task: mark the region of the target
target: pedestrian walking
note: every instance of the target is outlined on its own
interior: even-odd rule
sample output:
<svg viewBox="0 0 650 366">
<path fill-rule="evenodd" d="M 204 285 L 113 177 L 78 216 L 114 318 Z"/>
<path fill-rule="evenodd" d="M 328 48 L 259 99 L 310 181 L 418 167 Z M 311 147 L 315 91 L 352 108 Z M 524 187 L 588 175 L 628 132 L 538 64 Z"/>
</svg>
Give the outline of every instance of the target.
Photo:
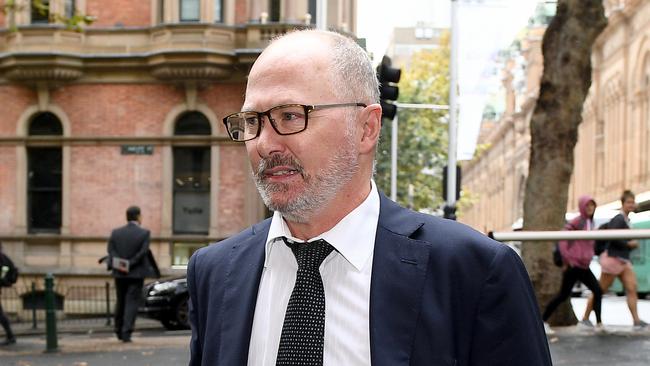
<svg viewBox="0 0 650 366">
<path fill-rule="evenodd" d="M 559 292 L 546 306 L 543 316 L 544 325 L 548 335 L 554 333 L 547 322 L 553 313 L 561 303 L 570 298 L 573 287 L 577 281 L 584 283 L 592 292 L 594 299 L 594 309 L 596 313 L 597 325 L 597 330 L 602 331 L 603 329 L 601 317 L 601 305 L 602 293 L 598 281 L 589 266 L 594 256 L 594 240 L 561 240 L 559 243 L 559 248 L 562 260 L 562 279 Z M 579 198 L 578 206 L 580 214 L 565 225 L 564 230 L 594 230 L 594 225 L 593 218 L 596 207 L 596 203 L 594 199 L 588 195 L 584 195 Z"/>
<path fill-rule="evenodd" d="M 217 244 L 198 249 L 188 263 L 188 288 L 191 296 L 190 321 L 192 328 L 190 365 L 375 365 L 441 365 L 476 366 L 485 364 L 542 366 L 552 364 L 531 282 L 520 258 L 513 250 L 457 222 L 415 212 L 402 207 L 380 193 L 372 177 L 381 124 L 378 81 L 367 53 L 353 40 L 333 32 L 310 30 L 293 32 L 273 41 L 258 57 L 250 71 L 242 109 L 223 118 L 230 139 L 245 145 L 254 179 L 264 203 L 274 212 L 273 216 Z"/>
<path fill-rule="evenodd" d="M 599 259 L 601 267 L 600 286 L 603 293 L 607 293 L 616 278 L 619 278 L 625 290 L 627 303 L 628 307 L 633 319 L 633 325 L 636 330 L 641 330 L 647 328 L 648 324 L 639 317 L 637 309 L 637 303 L 638 299 L 637 290 L 637 279 L 630 258 L 630 252 L 634 249 L 638 248 L 639 244 L 637 240 L 612 240 L 608 241 L 607 248 L 600 255 Z M 636 209 L 635 196 L 633 192 L 629 190 L 625 190 L 621 196 L 621 212 L 612 218 L 607 225 L 607 229 L 629 229 L 630 225 L 629 214 Z M 591 311 L 595 309 L 595 302 L 593 294 L 589 299 L 582 320 L 584 322 L 588 322 Z"/>
<path fill-rule="evenodd" d="M 16 282 L 18 273 L 13 261 L 2 251 L 2 244 L 0 241 L 0 295 L 1 295 L 3 287 L 11 287 Z M 0 321 L 5 333 L 5 339 L 0 345 L 4 346 L 16 343 L 16 339 L 13 333 L 8 319 L 0 301 Z"/>
<path fill-rule="evenodd" d="M 142 296 L 142 290 L 145 277 L 157 277 L 155 262 L 151 262 L 152 258 L 149 251 L 150 239 L 150 231 L 141 227 L 141 217 L 140 208 L 136 206 L 130 206 L 126 212 L 127 224 L 112 231 L 108 244 L 108 262 L 115 280 L 116 296 L 115 315 L 115 333 L 118 339 L 124 342 L 131 342 L 131 335 L 133 331 L 138 309 Z"/>
</svg>

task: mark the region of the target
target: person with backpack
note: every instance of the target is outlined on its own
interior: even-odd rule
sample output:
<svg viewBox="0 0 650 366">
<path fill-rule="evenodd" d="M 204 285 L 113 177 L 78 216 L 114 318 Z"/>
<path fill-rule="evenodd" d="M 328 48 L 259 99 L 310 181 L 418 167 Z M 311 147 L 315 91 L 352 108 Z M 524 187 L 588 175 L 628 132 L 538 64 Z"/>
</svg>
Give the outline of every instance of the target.
<svg viewBox="0 0 650 366">
<path fill-rule="evenodd" d="M 563 272 L 561 285 L 559 293 L 548 303 L 543 314 L 543 319 L 546 331 L 549 335 L 554 333 L 551 329 L 547 322 L 552 314 L 561 303 L 570 297 L 574 285 L 577 281 L 581 281 L 591 290 L 594 297 L 593 306 L 596 313 L 597 323 L 597 330 L 602 330 L 601 313 L 601 306 L 602 292 L 597 279 L 590 269 L 589 265 L 594 255 L 594 240 L 561 240 L 558 245 L 560 254 L 562 259 L 562 266 Z M 573 219 L 565 225 L 564 230 L 594 230 L 593 216 L 596 208 L 596 203 L 594 199 L 588 195 L 584 195 L 579 198 L 578 204 L 580 215 Z"/>
<path fill-rule="evenodd" d="M 637 279 L 630 260 L 630 252 L 634 249 L 638 248 L 639 244 L 637 240 L 608 240 L 606 248 L 599 257 L 601 268 L 600 286 L 603 293 L 607 292 L 616 278 L 619 278 L 625 290 L 628 307 L 633 319 L 634 330 L 640 330 L 647 329 L 648 323 L 640 319 L 637 310 Z M 636 206 L 634 193 L 629 190 L 625 190 L 622 194 L 621 199 L 621 211 L 618 215 L 614 216 L 606 226 L 607 229 L 630 229 L 628 214 L 635 210 Z M 592 310 L 595 309 L 595 303 L 590 296 L 581 323 L 589 325 L 589 316 Z"/>
<path fill-rule="evenodd" d="M 9 257 L 4 254 L 2 250 L 2 244 L 0 241 L 0 296 L 2 287 L 10 287 L 17 281 L 17 271 L 15 266 Z M 17 342 L 11 328 L 9 321 L 3 310 L 1 303 L 0 304 L 0 324 L 4 328 L 6 339 L 0 343 L 1 346 L 11 345 Z"/>
</svg>

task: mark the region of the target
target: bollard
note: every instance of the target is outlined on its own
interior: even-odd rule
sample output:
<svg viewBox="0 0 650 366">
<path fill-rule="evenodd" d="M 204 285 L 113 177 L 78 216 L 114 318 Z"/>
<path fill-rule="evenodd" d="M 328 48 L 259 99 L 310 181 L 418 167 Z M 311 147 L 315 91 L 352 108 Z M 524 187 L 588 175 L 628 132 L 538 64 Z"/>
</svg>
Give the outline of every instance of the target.
<svg viewBox="0 0 650 366">
<path fill-rule="evenodd" d="M 45 278 L 45 297 L 46 319 L 46 352 L 58 352 L 56 321 L 55 299 L 54 294 L 54 277 L 52 273 L 48 273 Z"/>
<path fill-rule="evenodd" d="M 110 300 L 110 283 L 106 281 L 105 285 L 106 305 L 106 326 L 110 326 L 111 324 L 111 319 Z"/>
<path fill-rule="evenodd" d="M 37 315 L 35 303 L 34 305 L 32 309 L 32 329 L 37 329 Z M 36 286 L 35 282 L 33 282 L 31 284 L 31 288 L 32 294 L 33 296 L 36 292 Z"/>
</svg>

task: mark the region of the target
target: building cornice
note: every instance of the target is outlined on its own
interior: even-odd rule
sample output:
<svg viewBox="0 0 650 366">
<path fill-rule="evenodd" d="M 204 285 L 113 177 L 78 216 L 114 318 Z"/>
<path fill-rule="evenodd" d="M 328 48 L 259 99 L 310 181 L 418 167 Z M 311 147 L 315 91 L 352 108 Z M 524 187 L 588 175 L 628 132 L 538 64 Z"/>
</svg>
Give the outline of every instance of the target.
<svg viewBox="0 0 650 366">
<path fill-rule="evenodd" d="M 194 80 L 207 82 L 221 80 L 241 80 L 259 54 L 272 38 L 295 28 L 306 28 L 303 24 L 248 24 L 234 27 L 217 24 L 195 23 L 182 23 L 147 27 L 87 29 L 81 32 L 70 31 L 58 26 L 19 27 L 15 32 L 0 30 L 0 83 L 16 82 L 31 84 L 47 82 L 93 81 L 103 79 L 145 81 L 179 81 Z"/>
</svg>

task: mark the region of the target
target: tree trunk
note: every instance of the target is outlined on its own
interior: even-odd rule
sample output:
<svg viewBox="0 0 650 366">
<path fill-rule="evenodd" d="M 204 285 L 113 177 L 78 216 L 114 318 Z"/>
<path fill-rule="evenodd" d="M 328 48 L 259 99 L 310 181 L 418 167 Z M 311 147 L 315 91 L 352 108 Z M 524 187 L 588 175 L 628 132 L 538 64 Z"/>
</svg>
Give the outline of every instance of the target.
<svg viewBox="0 0 650 366">
<path fill-rule="evenodd" d="M 598 36 L 607 25 L 602 0 L 558 0 L 556 14 L 545 32 L 542 46 L 544 61 L 544 69 L 541 81 L 539 95 L 531 120 L 531 152 L 524 204 L 524 230 L 558 230 L 564 226 L 569 184 L 574 165 L 574 150 L 577 140 L 583 104 L 590 87 L 592 74 L 591 63 L 592 46 Z M 522 256 L 531 277 L 539 303 L 542 309 L 560 289 L 561 271 L 552 264 L 552 242 L 527 242 L 523 245 Z M 568 300 L 555 313 L 550 322 L 557 325 L 576 324 L 576 319 Z"/>
</svg>

